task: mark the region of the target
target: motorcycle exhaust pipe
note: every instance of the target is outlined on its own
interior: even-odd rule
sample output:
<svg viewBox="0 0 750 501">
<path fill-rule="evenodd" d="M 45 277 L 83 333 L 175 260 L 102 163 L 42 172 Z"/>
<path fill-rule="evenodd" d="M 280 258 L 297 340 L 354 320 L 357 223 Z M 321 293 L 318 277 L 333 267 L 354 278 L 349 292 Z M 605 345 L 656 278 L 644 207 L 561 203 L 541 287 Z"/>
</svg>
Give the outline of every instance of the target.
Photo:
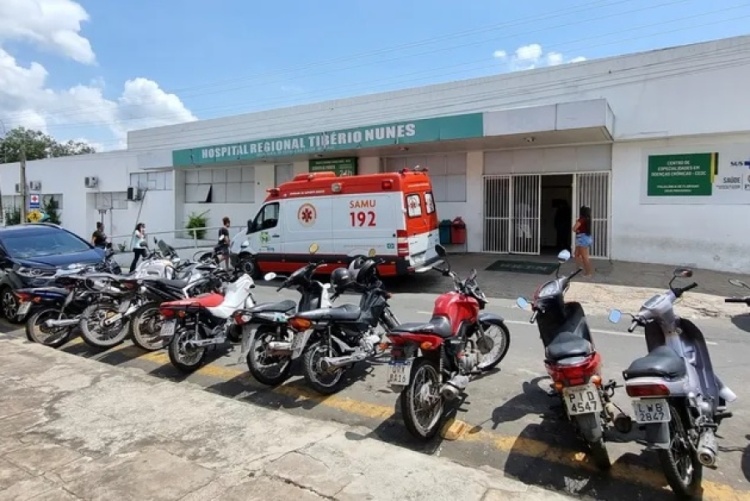
<svg viewBox="0 0 750 501">
<path fill-rule="evenodd" d="M 700 437 L 697 448 L 698 457 L 701 464 L 707 467 L 714 467 L 716 462 L 717 440 L 712 430 L 706 430 Z"/>
<path fill-rule="evenodd" d="M 457 398 L 469 383 L 469 377 L 464 375 L 456 375 L 441 387 L 440 392 L 442 397 L 449 401 Z"/>
<path fill-rule="evenodd" d="M 272 341 L 267 344 L 266 349 L 267 353 L 273 356 L 291 355 L 292 351 L 292 343 L 288 342 Z"/>
<path fill-rule="evenodd" d="M 364 352 L 359 352 L 352 355 L 337 357 L 328 357 L 321 359 L 321 369 L 324 371 L 328 371 L 343 367 L 363 360 L 367 357 Z"/>
<path fill-rule="evenodd" d="M 45 327 L 65 327 L 77 325 L 81 321 L 78 319 L 62 319 L 58 320 L 51 319 L 44 321 Z"/>
</svg>

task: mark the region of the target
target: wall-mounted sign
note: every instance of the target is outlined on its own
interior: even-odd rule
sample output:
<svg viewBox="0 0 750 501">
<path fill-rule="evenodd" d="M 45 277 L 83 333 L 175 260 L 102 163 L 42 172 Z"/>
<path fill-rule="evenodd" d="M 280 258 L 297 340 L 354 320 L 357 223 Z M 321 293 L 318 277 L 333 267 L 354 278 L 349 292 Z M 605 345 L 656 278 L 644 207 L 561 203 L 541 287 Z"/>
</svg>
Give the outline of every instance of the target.
<svg viewBox="0 0 750 501">
<path fill-rule="evenodd" d="M 172 151 L 173 165 L 177 167 L 259 159 L 278 159 L 304 154 L 351 150 L 367 148 L 483 137 L 483 113 L 468 114 L 399 122 L 354 128 L 310 133 L 287 137 L 263 139 Z"/>
<path fill-rule="evenodd" d="M 646 159 L 645 186 L 641 202 L 648 204 L 750 204 L 750 145 L 727 145 L 719 147 L 706 148 L 698 152 L 654 153 L 648 154 Z"/>
<path fill-rule="evenodd" d="M 323 159 L 313 159 L 309 160 L 309 172 L 315 172 L 334 171 L 337 176 L 349 176 L 356 175 L 358 171 L 358 157 L 349 157 L 347 158 Z"/>
</svg>

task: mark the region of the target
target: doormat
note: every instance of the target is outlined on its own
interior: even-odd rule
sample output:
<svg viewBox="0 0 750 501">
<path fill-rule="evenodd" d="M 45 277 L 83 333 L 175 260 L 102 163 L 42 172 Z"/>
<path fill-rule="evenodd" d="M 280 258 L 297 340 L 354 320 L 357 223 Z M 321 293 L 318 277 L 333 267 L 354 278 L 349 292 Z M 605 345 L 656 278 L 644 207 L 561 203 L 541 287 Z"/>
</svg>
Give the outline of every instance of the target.
<svg viewBox="0 0 750 501">
<path fill-rule="evenodd" d="M 484 269 L 491 271 L 511 272 L 531 274 L 548 275 L 553 273 L 557 269 L 557 264 L 549 263 L 527 261 L 507 260 L 497 260 Z"/>
</svg>

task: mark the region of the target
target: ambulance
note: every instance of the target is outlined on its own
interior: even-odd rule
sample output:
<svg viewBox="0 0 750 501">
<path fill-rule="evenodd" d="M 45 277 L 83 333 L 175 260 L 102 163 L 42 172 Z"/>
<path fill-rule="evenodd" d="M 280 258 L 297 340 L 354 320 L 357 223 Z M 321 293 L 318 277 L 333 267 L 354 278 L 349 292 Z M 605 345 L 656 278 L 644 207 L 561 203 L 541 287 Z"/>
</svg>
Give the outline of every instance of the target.
<svg viewBox="0 0 750 501">
<path fill-rule="evenodd" d="M 347 265 L 357 255 L 382 258 L 386 262 L 378 267 L 381 276 L 399 276 L 409 274 L 441 261 L 434 248 L 439 242 L 438 218 L 430 179 L 426 168 L 415 168 L 397 172 L 337 177 L 334 172 L 325 172 L 298 174 L 290 181 L 268 190 L 268 195 L 253 219 L 248 220 L 247 227 L 232 239 L 230 250 L 232 262 L 249 261 L 255 265 L 255 274 L 272 272 L 289 274 L 313 259 L 327 263 L 319 272 L 328 274 L 336 268 Z"/>
</svg>

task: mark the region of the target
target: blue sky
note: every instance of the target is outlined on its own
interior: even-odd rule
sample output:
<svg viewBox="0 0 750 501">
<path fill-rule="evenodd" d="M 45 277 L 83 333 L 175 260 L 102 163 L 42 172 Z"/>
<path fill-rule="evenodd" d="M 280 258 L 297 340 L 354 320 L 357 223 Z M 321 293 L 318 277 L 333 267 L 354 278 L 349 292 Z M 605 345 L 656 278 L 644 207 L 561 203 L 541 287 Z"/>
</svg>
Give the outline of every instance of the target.
<svg viewBox="0 0 750 501">
<path fill-rule="evenodd" d="M 178 2 L 78 0 L 91 18 L 81 24 L 80 36 L 89 39 L 97 64 L 85 65 L 21 38 L 6 40 L 0 45 L 24 68 L 36 61 L 48 71 L 45 87 L 60 91 L 80 84 L 100 87 L 103 98 L 114 102 L 121 95 L 126 81 L 140 76 L 156 82 L 163 91 L 176 94 L 196 118 L 208 118 L 320 100 L 495 74 L 513 69 L 511 61 L 517 48 L 539 43 L 544 53 L 537 66 L 544 64 L 544 54 L 557 51 L 567 61 L 580 56 L 591 59 L 749 33 L 750 3 L 736 0 L 643 0 L 502 2 L 486 0 L 459 2 L 445 0 L 377 1 L 330 0 L 326 2 L 279 0 L 272 2 L 182 0 Z M 106 118 L 77 121 L 68 105 L 69 123 L 48 125 L 49 132 L 56 136 L 89 138 L 109 148 L 116 143 Z M 5 111 L 0 106 L 0 118 L 9 123 L 29 112 Z M 508 55 L 501 60 L 492 56 L 498 50 Z M 61 2 L 70 0 L 28 0 Z"/>
</svg>

